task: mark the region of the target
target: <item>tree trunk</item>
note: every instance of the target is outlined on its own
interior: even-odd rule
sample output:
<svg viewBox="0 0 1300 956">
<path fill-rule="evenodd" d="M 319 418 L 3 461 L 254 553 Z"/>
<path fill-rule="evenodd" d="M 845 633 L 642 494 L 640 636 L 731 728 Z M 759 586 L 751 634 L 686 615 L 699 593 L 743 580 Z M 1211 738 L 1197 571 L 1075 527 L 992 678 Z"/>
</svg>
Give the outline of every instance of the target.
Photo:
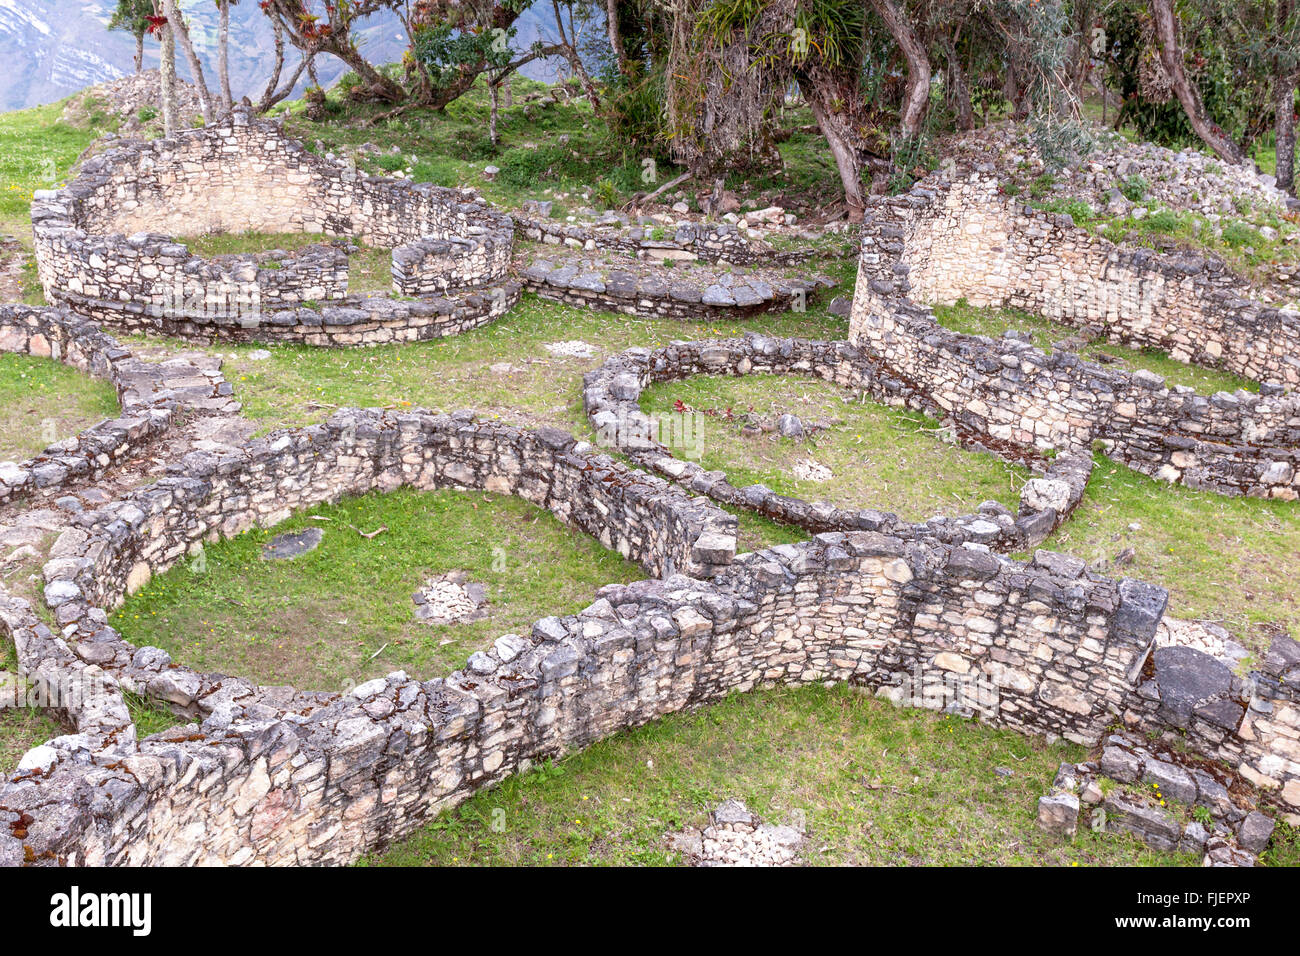
<svg viewBox="0 0 1300 956">
<path fill-rule="evenodd" d="M 219 16 L 218 49 L 218 70 L 223 112 L 229 112 L 233 107 L 233 99 L 230 86 L 228 54 L 229 42 L 230 10 L 230 0 L 218 0 Z"/>
<path fill-rule="evenodd" d="M 137 74 L 143 72 L 144 46 L 144 33 L 139 33 L 135 35 L 136 46 L 134 60 L 135 70 Z"/>
<path fill-rule="evenodd" d="M 508 74 L 501 84 L 504 92 L 503 105 L 506 109 L 513 107 L 513 100 L 512 77 Z"/>
<path fill-rule="evenodd" d="M 600 112 L 601 104 L 599 95 L 576 50 L 576 37 L 573 31 L 571 18 L 569 31 L 566 35 L 561 16 L 558 0 L 552 0 L 552 6 L 560 38 L 563 55 L 583 88 L 594 111 Z"/>
<path fill-rule="evenodd" d="M 272 18 L 275 49 L 275 57 L 272 72 L 257 107 L 258 113 L 265 113 L 273 106 L 291 95 L 303 73 L 311 63 L 313 55 L 309 53 L 303 53 L 302 58 L 291 78 L 282 87 L 278 86 L 285 59 L 285 44 L 283 27 L 278 19 Z"/>
<path fill-rule="evenodd" d="M 1222 160 L 1235 165 L 1245 162 L 1245 157 L 1238 145 L 1216 124 L 1211 121 L 1207 115 L 1198 90 L 1187 78 L 1184 67 L 1184 57 L 1177 38 L 1177 23 L 1171 0 L 1151 0 L 1151 5 L 1161 64 L 1180 103 L 1193 129 L 1201 140 Z"/>
<path fill-rule="evenodd" d="M 1277 85 L 1275 128 L 1276 134 L 1276 177 L 1278 187 L 1296 195 L 1295 170 L 1296 146 L 1295 108 L 1296 76 L 1292 75 L 1278 76 Z"/>
<path fill-rule="evenodd" d="M 805 90 L 805 98 L 823 135 L 826 139 L 837 167 L 848 208 L 848 217 L 850 222 L 860 222 L 863 217 L 865 205 L 863 182 L 863 164 L 859 153 L 855 146 L 850 124 L 844 114 L 829 109 L 821 102 L 822 98 Z"/>
<path fill-rule="evenodd" d="M 1275 62 L 1275 112 L 1276 172 L 1277 186 L 1295 195 L 1295 159 L 1296 155 L 1295 98 L 1298 76 L 1293 63 Z M 1294 8 L 1292 0 L 1277 0 L 1276 29 L 1280 32 L 1286 29 Z"/>
<path fill-rule="evenodd" d="M 175 43 L 172 25 L 169 21 L 160 27 L 160 76 L 161 86 L 160 95 L 165 136 L 173 136 L 178 130 L 177 118 L 175 58 Z"/>
<path fill-rule="evenodd" d="M 489 133 L 491 144 L 496 145 L 498 141 L 499 91 L 499 85 L 496 83 L 489 82 L 490 102 Z"/>
<path fill-rule="evenodd" d="M 944 38 L 943 44 L 944 54 L 947 61 L 947 94 L 950 105 L 954 113 L 956 124 L 959 130 L 967 131 L 974 128 L 974 118 L 970 90 L 952 38 L 949 36 Z"/>
<path fill-rule="evenodd" d="M 900 115 L 900 131 L 905 139 L 914 139 L 920 134 L 928 103 L 931 78 L 931 67 L 925 46 L 897 0 L 872 0 L 872 5 L 884 22 L 906 58 L 908 66 L 907 84 Z"/>
<path fill-rule="evenodd" d="M 214 110 L 211 94 L 207 86 L 201 63 L 194 50 L 185 21 L 176 0 L 163 0 L 165 15 L 172 26 L 175 40 L 185 57 L 190 69 L 194 84 L 199 94 L 205 124 L 211 123 L 214 117 Z"/>
<path fill-rule="evenodd" d="M 617 67 L 622 76 L 630 79 L 632 75 L 622 38 L 620 29 L 617 0 L 606 0 L 607 33 L 610 45 L 616 59 Z"/>
</svg>

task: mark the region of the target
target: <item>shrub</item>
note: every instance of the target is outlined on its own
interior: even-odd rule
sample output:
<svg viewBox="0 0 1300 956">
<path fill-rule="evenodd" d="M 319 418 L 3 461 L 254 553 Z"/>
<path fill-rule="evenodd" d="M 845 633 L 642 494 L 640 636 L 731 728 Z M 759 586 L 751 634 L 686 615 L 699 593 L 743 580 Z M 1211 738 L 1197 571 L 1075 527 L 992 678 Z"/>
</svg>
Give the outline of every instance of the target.
<svg viewBox="0 0 1300 956">
<path fill-rule="evenodd" d="M 1122 195 L 1128 200 L 1135 203 L 1140 202 L 1144 199 L 1149 189 L 1149 184 L 1142 176 L 1138 175 L 1123 180 L 1119 185 L 1119 189 Z"/>
</svg>

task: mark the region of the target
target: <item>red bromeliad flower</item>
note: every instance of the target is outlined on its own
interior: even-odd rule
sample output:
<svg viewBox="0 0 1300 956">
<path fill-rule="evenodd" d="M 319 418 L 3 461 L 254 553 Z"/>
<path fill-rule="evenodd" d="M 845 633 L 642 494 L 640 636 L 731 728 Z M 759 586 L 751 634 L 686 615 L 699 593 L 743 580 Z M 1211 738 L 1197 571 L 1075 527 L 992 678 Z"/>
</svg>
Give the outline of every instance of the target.
<svg viewBox="0 0 1300 956">
<path fill-rule="evenodd" d="M 149 22 L 148 34 L 153 35 L 159 31 L 166 25 L 168 21 L 166 16 L 154 15 L 147 15 L 145 19 Z"/>
</svg>

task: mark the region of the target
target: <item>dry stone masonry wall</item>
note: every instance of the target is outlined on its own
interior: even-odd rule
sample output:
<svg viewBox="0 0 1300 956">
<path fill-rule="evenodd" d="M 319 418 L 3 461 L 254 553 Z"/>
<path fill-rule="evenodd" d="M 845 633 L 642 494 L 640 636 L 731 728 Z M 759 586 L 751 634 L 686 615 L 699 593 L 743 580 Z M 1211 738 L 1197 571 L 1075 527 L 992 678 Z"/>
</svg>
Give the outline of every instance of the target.
<svg viewBox="0 0 1300 956">
<path fill-rule="evenodd" d="M 963 547 L 868 532 L 823 535 L 811 542 L 734 558 L 734 520 L 654 478 L 629 471 L 552 433 L 527 433 L 455 417 L 348 412 L 321 426 L 270 436 L 230 459 L 191 457 L 160 483 L 92 513 L 62 536 L 46 572 L 46 595 L 62 630 L 46 639 L 70 661 L 97 668 L 107 682 L 168 702 L 197 723 L 138 742 L 124 728 L 96 735 L 91 727 L 38 749 L 0 795 L 0 860 L 102 863 L 340 863 L 404 834 L 445 807 L 539 758 L 571 751 L 624 728 L 756 686 L 836 680 L 935 708 L 952 705 L 1023 730 L 1094 742 L 1122 709 L 1155 634 L 1166 596 L 1157 588 L 1099 578 L 1046 552 L 1027 565 Z M 275 520 L 293 507 L 367 487 L 488 486 L 540 502 L 649 564 L 663 578 L 602 589 L 595 604 L 574 617 L 544 619 L 526 636 L 506 636 L 448 678 L 418 683 L 399 672 L 341 695 L 257 687 L 237 678 L 195 674 L 153 648 L 130 648 L 106 624 L 105 608 L 208 536 Z M 668 573 L 674 563 L 700 577 Z"/>
<path fill-rule="evenodd" d="M 23 496 L 53 497 L 71 482 L 97 478 L 126 458 L 132 456 L 170 428 L 181 408 L 200 413 L 233 413 L 239 409 L 231 387 L 216 368 L 201 368 L 183 360 L 154 363 L 141 361 L 95 325 L 57 308 L 0 305 L 0 351 L 50 358 L 112 383 L 116 390 L 122 414 L 92 426 L 74 437 L 56 442 L 34 458 L 23 463 L 0 462 L 0 505 Z"/>
<path fill-rule="evenodd" d="M 923 524 L 907 523 L 894 514 L 871 509 L 844 510 L 825 502 L 811 503 L 778 494 L 763 485 L 732 486 L 721 471 L 711 471 L 681 456 L 683 433 L 694 425 L 682 415 L 650 415 L 640 410 L 639 397 L 651 383 L 680 380 L 695 375 L 795 374 L 816 377 L 891 404 L 905 404 L 931 413 L 936 409 L 902 386 L 848 343 L 769 337 L 751 333 L 742 338 L 689 343 L 680 342 L 655 350 L 634 348 L 613 356 L 584 379 L 584 407 L 601 443 L 617 448 L 640 466 L 671 479 L 689 491 L 813 532 L 864 530 L 877 531 L 908 538 L 931 537 L 958 544 L 969 542 L 1003 552 L 1028 550 L 1040 543 L 1065 520 L 1082 498 L 1093 463 L 1090 454 L 1064 454 L 1048 460 L 1026 448 L 996 447 L 996 451 L 1030 464 L 1042 474 L 1026 483 L 1016 515 L 997 502 L 986 502 L 975 515 L 933 519 Z"/>
<path fill-rule="evenodd" d="M 955 419 L 961 430 L 1000 441 L 1062 451 L 1084 450 L 1102 440 L 1113 457 L 1148 475 L 1226 494 L 1244 494 L 1294 500 L 1300 492 L 1300 394 L 1286 390 L 1297 381 L 1297 315 L 1248 303 L 1218 285 L 1203 263 L 1193 275 L 1169 259 L 1121 250 L 1078 230 L 1064 217 L 1021 210 L 1016 220 L 977 173 L 950 186 L 943 175 L 933 177 L 904 195 L 874 200 L 866 223 L 849 339 L 873 361 L 887 367 L 900 386 L 921 395 Z M 998 340 L 952 332 L 939 326 L 922 300 L 963 297 L 979 302 L 1040 307 L 1051 317 L 1099 324 L 1116 340 L 1139 345 L 1160 342 L 1172 349 L 1191 336 L 1199 319 L 1223 335 L 1219 365 L 1233 363 L 1265 380 L 1259 395 L 1243 391 L 1203 396 L 1146 371 L 1127 373 L 1094 365 L 1067 351 L 1046 355 L 1013 332 Z M 1081 305 L 1073 311 L 1052 305 L 1070 300 L 1076 282 Z M 1199 361 L 1214 357 L 1188 348 L 1184 357 Z"/>
<path fill-rule="evenodd" d="M 79 176 L 63 190 L 39 192 L 31 206 L 38 271 L 49 300 L 129 331 L 152 329 L 186 337 L 305 341 L 315 344 L 370 344 L 451 334 L 498 317 L 517 299 L 518 285 L 508 280 L 514 222 L 465 191 L 366 176 L 308 153 L 274 124 L 254 120 L 246 110 L 237 109 L 219 124 L 151 142 L 132 141 L 85 162 Z M 394 302 L 384 311 L 348 294 L 348 259 L 342 248 L 318 244 L 300 252 L 200 258 L 174 237 L 237 232 L 303 233 L 352 238 L 393 251 L 394 291 L 403 296 L 427 298 L 425 308 Z"/>
</svg>

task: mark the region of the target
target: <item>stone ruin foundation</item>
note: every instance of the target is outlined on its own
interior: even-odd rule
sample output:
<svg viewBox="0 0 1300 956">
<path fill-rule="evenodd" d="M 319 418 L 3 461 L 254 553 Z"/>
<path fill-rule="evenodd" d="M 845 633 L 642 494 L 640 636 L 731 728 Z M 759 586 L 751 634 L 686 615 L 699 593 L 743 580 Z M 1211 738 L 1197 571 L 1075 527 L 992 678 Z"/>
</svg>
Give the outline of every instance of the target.
<svg viewBox="0 0 1300 956">
<path fill-rule="evenodd" d="M 1221 294 L 1231 283 L 1086 241 L 1061 219 L 978 201 L 983 186 L 934 180 L 870 208 L 848 343 L 755 337 L 626 351 L 586 377 L 583 398 L 594 428 L 633 460 L 630 467 L 556 429 L 523 430 L 458 415 L 342 410 L 325 424 L 278 432 L 227 452 L 194 451 L 159 481 L 78 515 L 57 539 L 41 577 L 53 628 L 25 601 L 0 592 L 0 627 L 17 648 L 20 670 L 73 732 L 31 750 L 0 792 L 0 862 L 73 864 L 344 863 L 394 840 L 509 773 L 667 714 L 763 685 L 842 682 L 891 699 L 978 716 L 987 722 L 1095 746 L 1118 724 L 1146 734 L 1179 733 L 1193 754 L 1220 764 L 1295 822 L 1300 819 L 1300 644 L 1282 637 L 1247 678 L 1202 649 L 1155 646 L 1168 595 L 1159 587 L 1092 574 L 1079 559 L 1044 551 L 1014 562 L 1004 552 L 1031 549 L 1069 514 L 1086 487 L 1094 441 L 1138 471 L 1223 493 L 1295 498 L 1297 433 L 1291 315 Z M 296 510 L 341 496 L 400 487 L 482 489 L 527 499 L 645 567 L 649 580 L 605 587 L 583 612 L 538 621 L 528 634 L 504 636 L 448 677 L 418 682 L 399 672 L 338 694 L 256 684 L 183 667 L 157 648 L 131 646 L 107 624 L 108 612 L 152 578 L 216 538 L 277 524 Z M 636 405 L 645 385 L 690 374 L 809 374 L 951 420 L 959 438 L 1039 468 L 1019 507 L 913 525 L 875 510 L 849 511 L 743 488 L 674 456 Z M 467 283 L 499 277 L 496 240 L 452 241 L 473 217 L 437 191 L 345 182 L 238 112 L 225 127 L 104 157 L 63 193 L 40 196 L 35 213 L 41 278 L 66 305 L 127 328 L 178 329 L 194 317 L 155 309 L 151 280 L 205 271 L 137 228 L 180 229 L 158 197 L 222 195 L 242 228 L 267 228 L 222 191 L 223 149 L 250 165 L 240 174 L 271 177 L 323 234 L 381 233 L 386 221 L 441 215 L 449 236 L 395 257 L 394 278 L 431 295 L 463 265 Z M 1224 344 L 1186 359 L 1230 362 L 1265 383 L 1261 393 L 1202 397 L 1146 374 L 1101 369 L 1064 352 L 1049 357 L 1013 337 L 998 341 L 946 332 L 914 298 L 965 296 L 1052 312 L 1051 283 L 1032 263 L 1077 269 L 1058 283 L 1093 274 L 1103 252 L 1114 277 L 1061 320 L 1103 322 L 1124 341 L 1177 343 L 1201 310 Z M 13 349 L 68 356 L 110 376 L 128 360 L 104 334 L 57 310 L 7 310 L 1 327 Z M 113 455 L 86 437 L 0 476 L 6 496 L 35 494 L 81 469 L 109 468 Z M 708 498 L 809 528 L 813 540 L 737 556 L 736 521 Z M 171 708 L 189 724 L 140 740 L 122 696 L 126 690 Z M 993 235 L 979 216 L 1025 216 L 1039 231 L 1009 230 L 1002 246 L 944 248 L 941 237 Z M 308 256 L 268 291 L 300 296 L 296 275 L 346 295 L 345 279 Z M 370 331 L 302 323 L 299 310 L 279 328 L 365 345 Z M 719 845 L 762 825 L 723 812 L 712 821 Z M 1127 295 L 1148 295 L 1155 273 L 1175 309 L 1130 310 Z M 1058 820 L 1072 790 L 1066 773 L 1049 796 L 1048 816 Z M 351 217 L 357 189 L 375 189 L 368 224 Z M 164 388 L 145 418 L 163 425 L 172 396 Z M 398 319 L 379 334 L 402 340 L 410 330 Z M 1012 240 L 1049 243 L 1022 253 Z"/>
</svg>

